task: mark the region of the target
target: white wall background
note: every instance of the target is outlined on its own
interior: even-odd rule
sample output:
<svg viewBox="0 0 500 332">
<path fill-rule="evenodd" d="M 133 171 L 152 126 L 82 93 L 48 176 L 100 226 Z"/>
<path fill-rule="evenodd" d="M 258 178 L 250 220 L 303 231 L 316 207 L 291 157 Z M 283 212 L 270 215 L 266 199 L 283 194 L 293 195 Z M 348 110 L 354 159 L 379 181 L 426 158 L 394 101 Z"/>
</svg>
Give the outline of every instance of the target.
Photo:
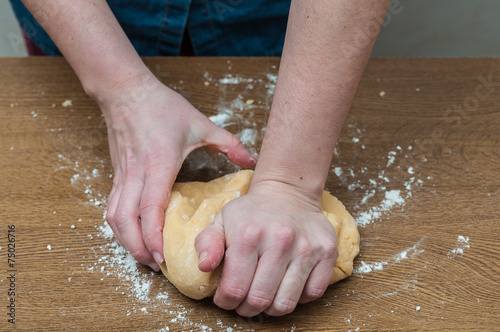
<svg viewBox="0 0 500 332">
<path fill-rule="evenodd" d="M 23 43 L 21 43 L 22 37 L 20 29 L 16 19 L 12 11 L 10 4 L 8 0 L 0 0 L 0 56 L 26 56 L 26 51 Z"/>
<path fill-rule="evenodd" d="M 393 0 L 393 4 L 399 13 L 391 14 L 390 22 L 381 31 L 373 52 L 373 56 L 500 56 L 500 1 L 496 0 Z M 26 52 L 23 45 L 19 43 L 21 34 L 8 0 L 0 0 L 0 56 L 25 56 Z"/>
<path fill-rule="evenodd" d="M 389 24 L 382 28 L 372 54 L 374 56 L 500 56 L 500 1 L 496 0 L 399 0 L 400 5 L 396 7 L 400 13 L 391 15 Z M 391 6 L 396 6 L 396 0 L 393 0 Z"/>
</svg>

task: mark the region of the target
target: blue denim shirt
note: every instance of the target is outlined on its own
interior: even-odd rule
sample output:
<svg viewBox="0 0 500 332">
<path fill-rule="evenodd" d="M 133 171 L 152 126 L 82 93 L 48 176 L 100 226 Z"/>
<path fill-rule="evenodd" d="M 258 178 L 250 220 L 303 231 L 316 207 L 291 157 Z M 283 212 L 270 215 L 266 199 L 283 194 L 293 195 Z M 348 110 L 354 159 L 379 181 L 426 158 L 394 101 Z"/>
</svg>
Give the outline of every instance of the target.
<svg viewBox="0 0 500 332">
<path fill-rule="evenodd" d="M 290 3 L 290 0 L 107 0 L 109 5 L 133 45 L 141 56 L 156 56 L 179 55 L 184 32 L 188 30 L 195 55 L 208 56 L 276 56 L 281 54 L 283 46 Z M 47 34 L 24 6 L 20 0 L 11 0 L 12 6 L 21 26 L 37 46 L 47 55 L 62 55 Z"/>
</svg>

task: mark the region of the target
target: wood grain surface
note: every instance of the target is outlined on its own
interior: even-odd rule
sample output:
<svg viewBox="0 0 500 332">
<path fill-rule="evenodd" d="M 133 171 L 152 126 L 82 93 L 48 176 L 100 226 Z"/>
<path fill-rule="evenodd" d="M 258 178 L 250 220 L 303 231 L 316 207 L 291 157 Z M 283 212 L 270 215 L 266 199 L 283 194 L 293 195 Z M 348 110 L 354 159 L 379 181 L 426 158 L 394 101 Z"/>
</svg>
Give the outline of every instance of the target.
<svg viewBox="0 0 500 332">
<path fill-rule="evenodd" d="M 0 295 L 0 330 L 41 331 L 81 330 L 86 331 L 248 331 L 319 331 L 500 330 L 500 258 L 499 233 L 500 162 L 499 145 L 500 111 L 500 59 L 372 59 L 364 74 L 336 150 L 326 188 L 343 201 L 360 225 L 361 253 L 355 261 L 355 273 L 349 278 L 329 287 L 324 297 L 306 305 L 300 305 L 293 314 L 277 318 L 262 315 L 249 319 L 216 307 L 210 299 L 195 301 L 182 296 L 162 275 L 130 261 L 103 226 L 106 201 L 112 182 L 105 123 L 96 104 L 86 96 L 75 75 L 64 59 L 50 58 L 0 58 Z M 176 90 L 207 115 L 226 114 L 224 124 L 228 130 L 243 136 L 249 148 L 258 151 L 270 107 L 279 58 L 146 58 L 145 62 L 165 84 Z M 206 180 L 236 169 L 219 156 L 200 149 L 189 158 L 179 176 L 180 180 Z M 15 262 L 9 268 L 9 224 L 15 230 Z M 8 322 L 10 298 L 15 298 L 15 325 Z M 72 106 L 61 106 L 65 100 L 71 100 Z M 16 295 L 7 295 L 13 286 Z M 257 137 L 254 144 L 248 135 Z M 15 273 L 14 283 L 8 278 Z"/>
</svg>

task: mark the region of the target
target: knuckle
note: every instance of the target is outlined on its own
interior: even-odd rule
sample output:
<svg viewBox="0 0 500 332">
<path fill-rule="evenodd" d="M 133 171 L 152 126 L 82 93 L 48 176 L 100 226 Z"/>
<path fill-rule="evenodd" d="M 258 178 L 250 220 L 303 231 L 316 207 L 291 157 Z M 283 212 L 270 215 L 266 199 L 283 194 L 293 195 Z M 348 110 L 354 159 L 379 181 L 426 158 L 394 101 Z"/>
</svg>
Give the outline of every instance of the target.
<svg viewBox="0 0 500 332">
<path fill-rule="evenodd" d="M 274 312 L 278 315 L 283 315 L 291 313 L 295 309 L 297 305 L 297 301 L 287 298 L 283 299 L 281 299 L 276 301 L 273 305 L 274 309 Z"/>
<path fill-rule="evenodd" d="M 321 297 L 324 293 L 326 289 L 327 288 L 321 287 L 311 286 L 305 290 L 305 295 L 310 298 L 312 299 L 316 299 Z"/>
<path fill-rule="evenodd" d="M 316 259 L 313 257 L 306 257 L 303 259 L 302 268 L 302 272 L 304 275 L 308 275 L 312 270 L 317 263 L 317 259 Z"/>
<path fill-rule="evenodd" d="M 195 237 L 194 245 L 196 249 L 203 247 L 204 247 L 205 240 L 205 236 L 202 236 L 208 232 L 205 230 L 201 232 Z"/>
<path fill-rule="evenodd" d="M 295 228 L 291 226 L 287 225 L 286 226 L 282 226 L 280 227 L 275 231 L 274 238 L 276 241 L 277 245 L 281 246 L 284 249 L 289 248 L 294 242 L 296 238 L 297 234 L 297 232 Z"/>
<path fill-rule="evenodd" d="M 117 188 L 121 185 L 121 181 L 120 176 L 116 175 L 113 177 L 113 181 L 112 181 L 114 189 L 115 188 Z"/>
<path fill-rule="evenodd" d="M 267 308 L 272 304 L 272 298 L 269 298 L 266 294 L 266 293 L 258 291 L 251 291 L 248 295 L 246 299 L 246 302 L 251 306 L 262 311 Z"/>
<path fill-rule="evenodd" d="M 318 250 L 320 247 L 318 244 L 306 238 L 302 238 L 300 243 L 299 248 L 300 257 L 304 259 L 316 259 L 317 253 L 318 255 Z"/>
<path fill-rule="evenodd" d="M 136 167 L 135 165 L 128 165 L 128 166 L 125 172 L 125 179 L 124 183 L 126 183 L 126 182 L 134 179 L 138 176 L 137 172 Z"/>
<path fill-rule="evenodd" d="M 237 302 L 239 303 L 245 299 L 247 292 L 243 289 L 239 287 L 235 286 L 227 286 L 220 289 L 220 295 L 224 298 L 232 302 Z"/>
<path fill-rule="evenodd" d="M 338 256 L 338 252 L 337 245 L 336 241 L 332 240 L 333 241 L 330 241 L 323 246 L 324 251 L 324 255 L 326 259 L 336 259 Z"/>
<path fill-rule="evenodd" d="M 150 248 L 152 243 L 154 243 L 154 241 L 156 238 L 156 234 L 148 231 L 143 233 L 143 239 L 145 244 L 147 248 Z"/>
<path fill-rule="evenodd" d="M 113 215 L 112 218 L 117 225 L 121 224 L 125 224 L 128 223 L 131 218 L 130 217 L 123 209 L 117 209 Z"/>
<path fill-rule="evenodd" d="M 238 146 L 243 145 L 240 139 L 234 135 L 230 134 L 229 137 L 230 145 L 234 146 Z"/>
<path fill-rule="evenodd" d="M 319 240 L 314 238 L 312 239 L 302 238 L 300 246 L 300 256 L 304 259 L 308 259 L 313 260 L 316 262 L 335 252 L 336 247 L 334 248 L 327 248 L 330 244 L 324 244 Z"/>
<path fill-rule="evenodd" d="M 253 248 L 257 247 L 260 242 L 262 238 L 262 229 L 259 227 L 254 225 L 248 224 L 247 223 L 240 231 L 240 242 L 242 246 Z"/>
<path fill-rule="evenodd" d="M 116 223 L 115 217 L 115 213 L 109 209 L 108 209 L 106 213 L 106 220 L 108 223 L 108 224 L 110 227 L 115 225 Z"/>
<path fill-rule="evenodd" d="M 116 212 L 112 219 L 112 224 L 113 222 L 119 234 L 123 233 L 130 227 L 134 220 L 129 216 L 125 214 L 120 212 Z"/>
<path fill-rule="evenodd" d="M 149 204 L 143 203 L 141 201 L 141 205 L 139 211 L 141 216 L 143 217 L 151 213 L 155 212 L 155 210 L 159 210 L 159 212 L 163 212 L 163 214 L 165 210 L 163 207 L 158 204 L 153 203 Z"/>
<path fill-rule="evenodd" d="M 182 163 L 182 159 L 174 154 L 162 153 L 158 153 L 154 152 L 149 154 L 148 158 L 148 162 L 145 167 L 146 174 L 153 174 L 158 173 L 158 175 L 166 174 L 177 169 Z M 159 152 L 165 149 L 162 147 L 158 147 Z"/>
<path fill-rule="evenodd" d="M 138 250 L 134 250 L 130 251 L 131 256 L 136 260 L 142 263 L 147 261 L 148 257 L 149 259 L 149 254 L 146 250 L 142 249 L 136 249 Z"/>
</svg>

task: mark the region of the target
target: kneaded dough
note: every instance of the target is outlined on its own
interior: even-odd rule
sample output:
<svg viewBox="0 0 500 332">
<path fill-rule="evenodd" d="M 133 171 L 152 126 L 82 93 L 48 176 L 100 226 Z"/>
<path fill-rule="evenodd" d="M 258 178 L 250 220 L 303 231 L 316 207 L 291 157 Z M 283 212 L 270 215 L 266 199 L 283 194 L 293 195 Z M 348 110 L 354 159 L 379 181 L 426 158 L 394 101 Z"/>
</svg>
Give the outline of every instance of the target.
<svg viewBox="0 0 500 332">
<path fill-rule="evenodd" d="M 165 262 L 160 266 L 163 272 L 170 282 L 176 286 L 180 292 L 189 297 L 199 299 L 213 295 L 219 283 L 222 269 L 222 264 L 212 272 L 201 272 L 198 268 L 198 259 L 194 244 L 196 236 L 212 222 L 216 216 L 228 202 L 247 193 L 254 171 L 245 170 L 236 173 L 230 174 L 206 183 L 202 182 L 178 183 L 174 184 L 165 217 L 165 222 L 163 231 L 164 253 Z M 334 283 L 351 275 L 353 268 L 353 260 L 359 252 L 359 233 L 355 221 L 339 200 L 324 190 L 322 198 L 322 212 L 332 225 L 337 234 L 339 256 L 335 264 L 334 271 L 330 284 Z"/>
</svg>

